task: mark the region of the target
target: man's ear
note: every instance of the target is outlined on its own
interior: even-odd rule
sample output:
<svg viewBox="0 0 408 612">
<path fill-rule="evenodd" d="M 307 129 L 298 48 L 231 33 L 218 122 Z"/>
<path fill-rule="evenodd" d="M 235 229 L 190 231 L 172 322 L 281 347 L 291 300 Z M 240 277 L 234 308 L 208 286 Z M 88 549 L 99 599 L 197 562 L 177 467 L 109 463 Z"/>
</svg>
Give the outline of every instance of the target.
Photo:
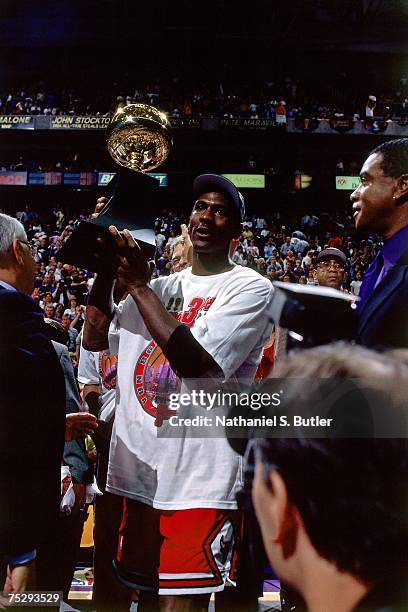
<svg viewBox="0 0 408 612">
<path fill-rule="evenodd" d="M 271 471 L 269 475 L 269 488 L 274 500 L 271 509 L 274 515 L 273 519 L 275 527 L 275 534 L 274 542 L 281 545 L 283 558 L 289 558 L 295 552 L 296 546 L 299 523 L 298 518 L 298 513 L 289 498 L 285 482 L 279 472 L 275 471 Z"/>
<path fill-rule="evenodd" d="M 396 187 L 394 193 L 394 198 L 400 203 L 404 203 L 408 198 L 408 172 L 400 176 L 397 180 Z"/>
<path fill-rule="evenodd" d="M 15 239 L 12 243 L 11 247 L 11 251 L 13 259 L 16 261 L 19 266 L 24 265 L 24 260 L 22 252 L 22 248 L 20 243 L 19 240 Z"/>
</svg>

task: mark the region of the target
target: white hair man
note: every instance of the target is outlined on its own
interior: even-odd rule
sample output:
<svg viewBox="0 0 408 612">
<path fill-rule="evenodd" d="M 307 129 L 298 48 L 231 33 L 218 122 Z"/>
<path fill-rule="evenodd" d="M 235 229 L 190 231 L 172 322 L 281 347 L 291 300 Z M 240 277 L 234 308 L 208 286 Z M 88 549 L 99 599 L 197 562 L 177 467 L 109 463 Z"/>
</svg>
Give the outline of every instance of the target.
<svg viewBox="0 0 408 612">
<path fill-rule="evenodd" d="M 35 264 L 24 228 L 18 220 L 0 213 L 0 366 L 2 377 L 0 404 L 0 452 L 2 459 L 0 463 L 0 571 L 3 564 L 8 574 L 3 586 L 6 592 L 22 591 L 35 588 L 34 580 L 36 549 L 44 535 L 44 528 L 57 512 L 59 505 L 60 481 L 60 466 L 64 440 L 65 420 L 65 391 L 63 374 L 55 351 L 45 332 L 43 314 L 30 297 L 33 287 L 35 272 Z M 52 387 L 47 383 L 48 378 L 53 381 Z"/>
</svg>

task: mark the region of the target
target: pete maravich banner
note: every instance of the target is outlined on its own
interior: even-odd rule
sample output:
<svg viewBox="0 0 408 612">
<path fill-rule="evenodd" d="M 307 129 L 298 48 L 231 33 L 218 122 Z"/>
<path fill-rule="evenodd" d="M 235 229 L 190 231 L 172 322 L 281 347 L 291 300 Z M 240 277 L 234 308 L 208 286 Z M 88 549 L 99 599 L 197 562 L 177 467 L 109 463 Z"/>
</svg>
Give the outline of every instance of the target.
<svg viewBox="0 0 408 612">
<path fill-rule="evenodd" d="M 265 130 L 274 128 L 278 127 L 281 129 L 286 124 L 278 124 L 275 120 L 271 119 L 266 119 L 260 118 L 256 119 L 250 118 L 222 118 L 219 122 L 219 128 L 231 128 L 251 130 Z"/>
<path fill-rule="evenodd" d="M 34 129 L 34 117 L 27 115 L 0 115 L 0 129 Z"/>
</svg>

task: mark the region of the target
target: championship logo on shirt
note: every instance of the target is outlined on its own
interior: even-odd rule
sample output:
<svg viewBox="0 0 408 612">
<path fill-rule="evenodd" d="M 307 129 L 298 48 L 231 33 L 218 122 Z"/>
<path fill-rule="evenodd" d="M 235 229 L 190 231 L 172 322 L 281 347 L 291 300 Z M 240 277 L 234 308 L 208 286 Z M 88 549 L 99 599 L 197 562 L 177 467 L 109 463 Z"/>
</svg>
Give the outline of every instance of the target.
<svg viewBox="0 0 408 612">
<path fill-rule="evenodd" d="M 179 392 L 181 381 L 173 371 L 170 365 L 159 346 L 153 341 L 151 341 L 139 358 L 135 368 L 134 383 L 135 392 L 139 402 L 143 409 L 155 419 L 155 426 L 160 427 L 165 420 L 176 414 L 176 411 L 168 409 L 168 398 L 169 394 Z"/>
<path fill-rule="evenodd" d="M 117 355 L 108 353 L 110 352 L 103 351 L 100 356 L 99 367 L 99 371 L 103 387 L 108 390 L 115 389 L 117 380 L 117 367 L 118 359 Z"/>
<path fill-rule="evenodd" d="M 155 342 L 151 341 L 140 356 L 137 362 L 134 375 L 134 387 L 137 398 L 143 410 L 155 419 L 154 423 L 156 427 L 161 427 L 164 421 L 177 413 L 173 410 L 168 409 L 168 398 L 170 394 L 180 393 L 181 381 L 172 369 L 162 350 Z M 187 310 L 180 313 L 172 312 L 170 313 L 188 327 L 193 327 L 198 318 L 206 313 L 216 298 L 205 298 L 195 297 L 189 302 Z M 171 298 L 166 307 L 169 312 L 173 306 L 174 298 Z"/>
</svg>

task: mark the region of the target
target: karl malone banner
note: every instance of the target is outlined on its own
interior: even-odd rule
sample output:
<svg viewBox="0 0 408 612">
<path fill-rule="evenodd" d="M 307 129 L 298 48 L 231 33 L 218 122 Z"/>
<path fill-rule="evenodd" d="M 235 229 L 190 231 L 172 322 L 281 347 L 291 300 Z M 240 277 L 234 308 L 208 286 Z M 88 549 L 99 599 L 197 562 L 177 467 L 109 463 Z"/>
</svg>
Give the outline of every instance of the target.
<svg viewBox="0 0 408 612">
<path fill-rule="evenodd" d="M 0 129 L 34 129 L 34 117 L 27 115 L 0 115 Z"/>
</svg>

